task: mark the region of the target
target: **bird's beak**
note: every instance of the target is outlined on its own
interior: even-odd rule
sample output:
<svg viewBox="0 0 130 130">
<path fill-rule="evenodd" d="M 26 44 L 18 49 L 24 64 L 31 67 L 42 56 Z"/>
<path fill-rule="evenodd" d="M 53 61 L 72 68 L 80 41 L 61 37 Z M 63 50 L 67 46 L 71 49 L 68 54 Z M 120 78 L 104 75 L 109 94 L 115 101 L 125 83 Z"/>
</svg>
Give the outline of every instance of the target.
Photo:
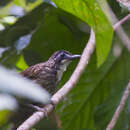
<svg viewBox="0 0 130 130">
<path fill-rule="evenodd" d="M 81 55 L 66 55 L 66 57 L 65 58 L 70 60 L 77 59 L 81 57 Z"/>
</svg>

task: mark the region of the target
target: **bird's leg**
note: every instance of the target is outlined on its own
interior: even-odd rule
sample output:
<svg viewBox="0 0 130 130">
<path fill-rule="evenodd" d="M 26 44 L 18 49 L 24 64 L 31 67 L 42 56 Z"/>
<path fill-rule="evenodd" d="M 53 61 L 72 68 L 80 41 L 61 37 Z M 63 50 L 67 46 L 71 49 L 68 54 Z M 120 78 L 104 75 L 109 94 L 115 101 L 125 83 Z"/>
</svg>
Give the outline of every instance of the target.
<svg viewBox="0 0 130 130">
<path fill-rule="evenodd" d="M 43 111 L 43 108 L 40 107 L 35 105 L 32 105 L 33 108 L 38 111 Z"/>
<path fill-rule="evenodd" d="M 33 104 L 29 104 L 29 106 L 33 108 L 37 111 L 44 112 L 46 118 L 47 117 L 48 119 L 48 116 L 52 118 L 51 119 L 55 120 L 58 128 L 62 128 L 62 125 L 59 115 L 57 115 L 55 109 L 56 111 L 56 106 L 52 100 L 50 104 L 52 104 L 54 108 L 52 112 L 48 115 L 46 107 L 42 107 L 44 106 L 40 107 L 38 106 Z M 51 115 L 50 116 L 50 114 L 51 114 Z"/>
<path fill-rule="evenodd" d="M 54 108 L 55 111 L 56 109 L 56 105 L 51 99 L 51 103 L 50 103 Z"/>
<path fill-rule="evenodd" d="M 47 116 L 48 118 L 48 114 L 46 109 L 44 108 L 46 107 L 41 106 L 43 107 L 36 106 L 38 105 L 29 104 L 29 106 L 30 106 L 36 110 L 37 111 L 45 112 L 44 113 L 46 118 Z"/>
</svg>

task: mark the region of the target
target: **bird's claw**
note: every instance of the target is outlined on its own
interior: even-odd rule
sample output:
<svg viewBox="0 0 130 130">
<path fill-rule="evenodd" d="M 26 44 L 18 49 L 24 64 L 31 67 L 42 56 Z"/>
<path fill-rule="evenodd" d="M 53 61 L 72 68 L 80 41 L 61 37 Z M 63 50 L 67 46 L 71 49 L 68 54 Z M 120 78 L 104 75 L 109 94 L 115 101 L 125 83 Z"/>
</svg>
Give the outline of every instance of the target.
<svg viewBox="0 0 130 130">
<path fill-rule="evenodd" d="M 54 110 L 56 110 L 56 104 L 51 100 L 50 104 L 54 107 Z"/>
<path fill-rule="evenodd" d="M 32 105 L 33 108 L 37 111 L 43 112 L 46 118 L 47 116 L 48 118 L 48 114 L 47 111 L 45 107 L 43 108 L 40 107 L 35 105 Z"/>
</svg>

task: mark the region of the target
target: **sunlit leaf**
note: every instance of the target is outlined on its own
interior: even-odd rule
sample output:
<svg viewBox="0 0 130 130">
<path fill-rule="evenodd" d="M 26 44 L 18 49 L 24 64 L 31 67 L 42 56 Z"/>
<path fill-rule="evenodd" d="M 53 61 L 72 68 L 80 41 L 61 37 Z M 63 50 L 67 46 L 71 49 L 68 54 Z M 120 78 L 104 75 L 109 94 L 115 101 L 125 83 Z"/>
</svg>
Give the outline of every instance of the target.
<svg viewBox="0 0 130 130">
<path fill-rule="evenodd" d="M 25 56 L 21 55 L 17 63 L 16 62 L 16 66 L 22 70 L 24 70 L 28 68 L 29 67 L 26 63 L 24 59 L 24 57 Z"/>
<path fill-rule="evenodd" d="M 0 127 L 7 122 L 11 114 L 11 112 L 7 110 L 4 110 L 0 111 L 0 116 L 1 114 L 0 119 Z"/>
</svg>

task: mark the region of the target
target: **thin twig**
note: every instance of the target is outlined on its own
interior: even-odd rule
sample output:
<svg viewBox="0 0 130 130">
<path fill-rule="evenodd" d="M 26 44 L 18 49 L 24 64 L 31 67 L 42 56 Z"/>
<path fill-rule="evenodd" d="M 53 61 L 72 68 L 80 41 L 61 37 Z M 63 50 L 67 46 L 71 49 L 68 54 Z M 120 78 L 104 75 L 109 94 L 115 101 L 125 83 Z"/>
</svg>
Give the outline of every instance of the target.
<svg viewBox="0 0 130 130">
<path fill-rule="evenodd" d="M 130 50 L 130 39 L 127 35 L 124 30 L 121 26 L 117 26 L 120 25 L 129 20 L 130 18 L 130 14 L 127 15 L 127 16 L 122 19 L 118 22 L 117 23 L 116 25 L 115 23 L 115 30 L 117 33 L 119 37 L 122 41 L 125 46 L 128 50 L 129 52 Z M 114 19 L 116 19 L 117 21 L 116 15 Z M 113 13 L 113 15 L 114 15 L 114 14 Z"/>
<path fill-rule="evenodd" d="M 90 57 L 94 50 L 95 46 L 95 35 L 93 31 L 91 29 L 91 33 L 90 38 L 84 50 L 79 63 L 71 77 L 67 83 L 57 92 L 53 95 L 52 99 L 51 99 L 54 104 L 57 105 L 63 97 L 65 97 L 69 92 L 77 83 L 80 77 L 84 71 L 90 59 Z M 46 105 L 43 109 L 41 113 L 41 111 L 36 112 L 31 116 L 16 129 L 18 130 L 29 130 L 31 128 L 38 122 L 48 114 L 54 109 L 54 106 L 51 104 Z M 114 30 L 115 30 L 128 19 L 126 19 L 121 22 L 120 20 L 116 25 L 115 23 Z"/>
<path fill-rule="evenodd" d="M 91 28 L 91 33 L 90 38 L 84 50 L 79 63 L 76 68 L 68 82 L 57 92 L 56 92 L 52 98 L 52 101 L 56 106 L 62 98 L 66 96 L 69 91 L 76 85 L 82 73 L 84 72 L 85 68 L 87 65 L 89 61 L 90 57 L 94 50 L 95 46 L 95 35 L 92 29 Z M 49 104 L 44 107 L 42 112 L 36 112 L 31 116 L 22 124 L 16 129 L 19 130 L 29 130 L 31 128 L 38 122 L 48 114 L 54 109 L 54 106 L 51 104 Z"/>
<path fill-rule="evenodd" d="M 122 111 L 125 105 L 125 104 L 130 92 L 130 82 L 129 82 L 125 91 L 119 105 L 116 110 L 116 111 L 113 116 L 112 119 L 108 125 L 106 129 L 107 130 L 112 130 L 114 127 L 116 123 L 119 118 L 120 114 Z M 114 25 L 114 30 L 118 29 L 118 27 L 129 19 L 130 19 L 130 14 L 127 15 L 127 16 L 122 19 Z"/>
<path fill-rule="evenodd" d="M 119 105 L 116 110 L 112 118 L 112 119 L 108 125 L 106 129 L 107 130 L 112 130 L 114 127 L 116 123 L 119 118 L 120 114 L 122 111 L 125 105 L 127 100 L 130 93 L 130 82 L 129 82 L 123 95 Z"/>
<path fill-rule="evenodd" d="M 130 18 L 130 14 L 129 14 L 126 16 L 114 25 L 114 30 L 115 30 L 121 25 L 125 22 L 129 20 Z"/>
<path fill-rule="evenodd" d="M 117 30 L 115 30 L 118 36 L 121 40 L 124 45 L 128 50 L 129 52 L 130 50 L 130 39 L 127 35 L 123 28 L 121 26 L 117 26 L 119 27 L 115 29 Z M 111 14 L 112 18 L 109 20 L 112 21 L 113 24 L 120 22 L 119 21 L 116 16 L 113 12 L 111 8 L 109 7 L 111 6 L 108 6 L 110 14 Z M 130 19 L 130 15 L 129 13 L 126 17 L 127 18 L 123 21 L 128 21 Z M 121 20 L 120 19 L 120 21 L 121 21 Z M 122 23 L 121 22 L 121 24 L 122 24 Z"/>
<path fill-rule="evenodd" d="M 119 27 L 115 29 L 117 30 L 115 30 L 119 38 L 127 49 L 128 49 L 129 52 L 130 50 L 130 39 L 123 28 L 121 26 L 117 26 Z M 109 20 L 110 21 L 111 21 L 113 25 L 114 25 L 120 21 L 121 20 L 118 20 L 116 16 L 107 2 L 104 2 L 103 5 L 103 7 L 102 7 Z M 130 16 L 130 13 L 126 16 L 127 20 L 126 20 L 127 22 L 130 18 L 129 14 Z"/>
</svg>

